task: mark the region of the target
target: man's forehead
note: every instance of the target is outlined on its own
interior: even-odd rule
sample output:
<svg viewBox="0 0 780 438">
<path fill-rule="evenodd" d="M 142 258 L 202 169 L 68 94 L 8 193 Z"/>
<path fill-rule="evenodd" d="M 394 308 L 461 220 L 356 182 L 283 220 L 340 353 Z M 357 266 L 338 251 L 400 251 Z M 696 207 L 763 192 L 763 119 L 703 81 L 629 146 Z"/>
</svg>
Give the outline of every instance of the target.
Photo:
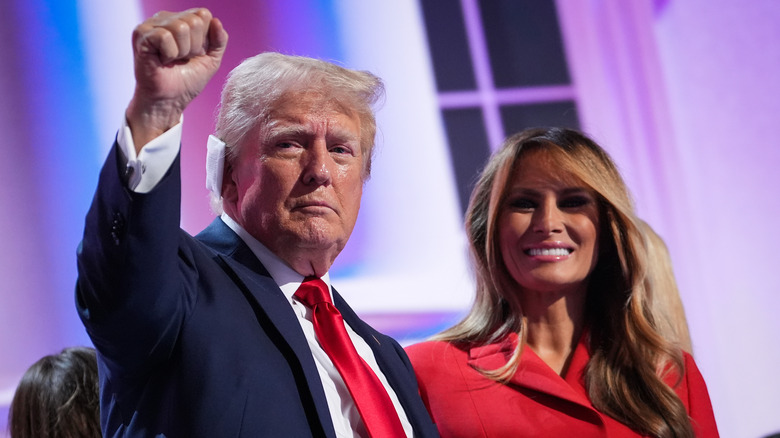
<svg viewBox="0 0 780 438">
<path fill-rule="evenodd" d="M 271 112 L 260 127 L 260 135 L 266 139 L 270 139 L 279 136 L 314 136 L 322 134 L 331 137 L 336 137 L 343 141 L 358 141 L 360 136 L 360 120 L 356 117 L 351 116 L 332 108 L 314 107 L 300 107 L 293 106 Z"/>
<path fill-rule="evenodd" d="M 269 132 L 276 131 L 317 131 L 322 129 L 333 130 L 359 130 L 359 119 L 337 111 L 330 111 L 323 109 L 310 111 L 278 112 L 271 113 L 266 119 L 264 125 L 264 130 Z"/>
<path fill-rule="evenodd" d="M 311 114 L 340 113 L 349 116 L 355 113 L 354 103 L 350 103 L 345 96 L 340 96 L 336 93 L 329 92 L 315 89 L 308 89 L 304 90 L 292 90 L 282 93 L 272 104 L 270 110 L 270 114 L 279 113 L 287 114 L 290 113 Z"/>
<path fill-rule="evenodd" d="M 270 126 L 286 124 L 305 124 L 342 121 L 350 119 L 357 121 L 357 117 L 354 112 L 346 106 L 333 99 L 318 95 L 312 96 L 308 94 L 299 95 L 301 94 L 281 98 L 273 105 L 272 105 L 265 118 L 266 125 Z"/>
</svg>

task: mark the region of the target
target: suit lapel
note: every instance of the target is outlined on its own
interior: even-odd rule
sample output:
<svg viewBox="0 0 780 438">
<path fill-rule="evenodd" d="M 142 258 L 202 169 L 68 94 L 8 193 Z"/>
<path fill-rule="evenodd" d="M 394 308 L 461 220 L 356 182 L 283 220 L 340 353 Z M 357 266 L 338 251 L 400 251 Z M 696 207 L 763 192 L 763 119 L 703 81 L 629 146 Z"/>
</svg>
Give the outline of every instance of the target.
<svg viewBox="0 0 780 438">
<path fill-rule="evenodd" d="M 351 328 L 365 340 L 376 354 L 378 350 L 383 350 L 390 345 L 384 345 L 375 335 L 373 330 L 361 319 L 357 315 L 354 311 L 334 288 L 332 288 L 333 294 L 334 304 L 341 314 L 345 322 L 347 322 Z"/>
<path fill-rule="evenodd" d="M 397 396 L 405 413 L 417 436 L 439 436 L 431 431 L 434 427 L 429 418 L 425 407 L 419 395 L 417 383 L 409 361 L 405 354 L 401 355 L 396 348 L 397 344 L 387 337 L 378 333 L 361 319 L 357 315 L 334 288 L 333 290 L 334 304 L 342 315 L 343 319 L 357 334 L 363 338 L 372 350 L 378 364 Z"/>
<path fill-rule="evenodd" d="M 300 325 L 288 301 L 273 279 L 249 248 L 221 219 L 217 218 L 213 223 L 196 237 L 216 251 L 220 263 L 244 295 L 255 312 L 259 322 L 263 325 L 263 319 L 268 320 L 296 357 L 300 364 L 313 400 L 320 422 L 327 437 L 335 437 L 335 432 L 329 411 L 325 394 L 312 354 Z"/>
<path fill-rule="evenodd" d="M 527 345 L 522 351 L 520 363 L 516 373 L 507 384 L 529 389 L 554 396 L 588 408 L 593 409 L 589 401 L 583 392 L 578 391 L 568 382 L 556 373 L 534 353 Z M 517 343 L 517 334 L 511 334 L 504 341 L 480 347 L 471 348 L 469 354 L 469 365 L 478 369 L 485 369 L 490 370 L 499 368 L 507 363 Z M 574 369 L 575 362 L 573 359 L 569 375 L 575 375 L 579 370 Z M 580 359 L 576 363 L 577 367 L 584 366 Z"/>
</svg>

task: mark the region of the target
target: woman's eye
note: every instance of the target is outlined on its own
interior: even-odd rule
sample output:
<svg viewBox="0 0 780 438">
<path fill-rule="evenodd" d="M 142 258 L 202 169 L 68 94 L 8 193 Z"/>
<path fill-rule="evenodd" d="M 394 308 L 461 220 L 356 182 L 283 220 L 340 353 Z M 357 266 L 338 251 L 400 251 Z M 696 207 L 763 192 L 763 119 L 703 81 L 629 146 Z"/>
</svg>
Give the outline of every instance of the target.
<svg viewBox="0 0 780 438">
<path fill-rule="evenodd" d="M 576 208 L 584 206 L 590 204 L 590 198 L 583 196 L 574 196 L 576 197 L 567 198 L 561 201 L 559 205 L 560 208 Z"/>
<path fill-rule="evenodd" d="M 533 200 L 522 198 L 512 200 L 511 205 L 514 208 L 524 210 L 529 210 L 534 208 L 538 205 Z"/>
</svg>

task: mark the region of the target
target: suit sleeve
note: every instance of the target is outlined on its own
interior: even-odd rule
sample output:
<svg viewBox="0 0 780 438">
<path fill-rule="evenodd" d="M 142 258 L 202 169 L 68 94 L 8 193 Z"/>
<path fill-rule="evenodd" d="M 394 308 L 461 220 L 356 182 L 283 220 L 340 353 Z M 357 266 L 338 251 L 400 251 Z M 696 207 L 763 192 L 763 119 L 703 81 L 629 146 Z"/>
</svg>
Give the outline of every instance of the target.
<svg viewBox="0 0 780 438">
<path fill-rule="evenodd" d="M 76 303 L 79 314 L 94 344 L 111 370 L 120 371 L 123 376 L 136 375 L 155 363 L 166 359 L 170 354 L 187 310 L 193 300 L 191 292 L 194 273 L 190 266 L 187 248 L 180 246 L 185 234 L 179 229 L 180 213 L 180 169 L 178 156 L 160 183 L 147 194 L 134 193 L 127 188 L 121 175 L 121 159 L 116 142 L 101 172 L 96 192 L 86 218 L 84 235 L 77 252 L 78 277 L 76 291 Z"/>
</svg>

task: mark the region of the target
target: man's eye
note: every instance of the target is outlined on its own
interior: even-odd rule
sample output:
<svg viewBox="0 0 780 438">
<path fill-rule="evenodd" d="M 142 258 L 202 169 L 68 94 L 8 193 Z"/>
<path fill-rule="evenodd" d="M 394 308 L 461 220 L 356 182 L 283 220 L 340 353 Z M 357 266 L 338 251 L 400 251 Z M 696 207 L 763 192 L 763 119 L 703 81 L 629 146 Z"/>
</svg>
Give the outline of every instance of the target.
<svg viewBox="0 0 780 438">
<path fill-rule="evenodd" d="M 335 145 L 330 148 L 330 152 L 338 154 L 352 154 L 353 149 L 351 147 L 343 145 Z"/>
<path fill-rule="evenodd" d="M 280 142 L 276 144 L 278 148 L 286 149 L 291 148 L 294 146 L 293 143 L 289 142 Z"/>
</svg>

